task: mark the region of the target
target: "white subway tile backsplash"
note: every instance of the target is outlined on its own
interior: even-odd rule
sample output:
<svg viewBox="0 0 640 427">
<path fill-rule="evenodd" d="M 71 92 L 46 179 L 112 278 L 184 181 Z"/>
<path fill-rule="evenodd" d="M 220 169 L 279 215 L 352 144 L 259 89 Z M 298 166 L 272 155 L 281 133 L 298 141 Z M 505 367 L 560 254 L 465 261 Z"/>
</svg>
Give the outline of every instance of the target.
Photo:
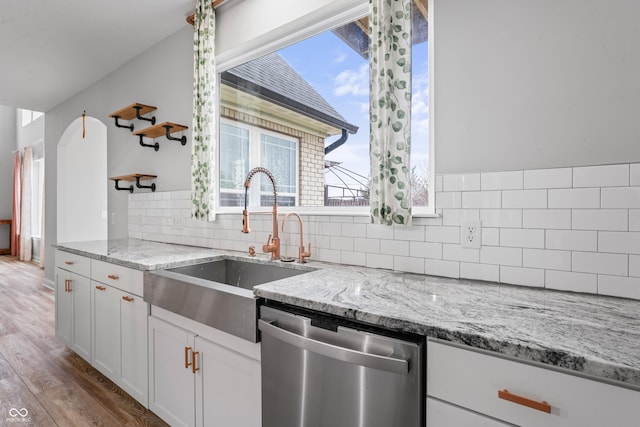
<svg viewBox="0 0 640 427">
<path fill-rule="evenodd" d="M 528 170 L 524 170 L 524 189 L 568 188 L 572 187 L 573 183 L 572 179 L 573 173 L 572 168 L 559 168 L 557 169 L 550 169 Z"/>
<path fill-rule="evenodd" d="M 600 188 L 582 188 L 578 189 L 552 189 L 548 191 L 548 206 L 550 209 L 561 208 L 591 208 L 596 209 L 600 208 Z"/>
<path fill-rule="evenodd" d="M 460 226 L 463 221 L 468 220 L 479 220 L 479 209 L 443 209 L 442 217 L 443 221 L 442 220 L 443 225 L 452 226 Z"/>
<path fill-rule="evenodd" d="M 502 208 L 506 209 L 521 208 L 543 209 L 547 208 L 547 190 L 518 190 L 502 191 Z"/>
<path fill-rule="evenodd" d="M 640 209 L 630 209 L 629 212 L 629 231 L 640 231 Z"/>
<path fill-rule="evenodd" d="M 545 276 L 545 287 L 551 289 L 576 292 L 597 293 L 598 283 L 597 274 L 590 274 L 570 272 L 547 270 Z"/>
<path fill-rule="evenodd" d="M 594 231 L 556 230 L 546 230 L 546 248 L 549 249 L 570 250 L 585 251 L 592 251 L 594 252 L 598 250 L 598 233 Z"/>
<path fill-rule="evenodd" d="M 573 187 L 604 187 L 629 186 L 629 171 L 630 169 L 628 164 L 622 164 L 620 165 L 611 165 L 580 167 L 574 167 L 573 174 Z"/>
<path fill-rule="evenodd" d="M 438 259 L 442 259 L 443 251 L 443 243 L 423 242 L 416 242 L 412 241 L 410 244 L 410 256 L 413 257 L 425 258 Z"/>
<path fill-rule="evenodd" d="M 425 241 L 425 226 L 394 226 L 394 240 L 420 241 Z"/>
<path fill-rule="evenodd" d="M 367 224 L 355 224 L 351 223 L 351 224 L 344 223 L 342 226 L 342 236 L 364 238 L 367 234 Z"/>
<path fill-rule="evenodd" d="M 478 263 L 480 259 L 480 250 L 471 248 L 464 248 L 459 245 L 455 244 L 443 244 L 442 249 L 442 258 L 446 260 L 457 261 L 462 261 Z"/>
<path fill-rule="evenodd" d="M 571 252 L 569 251 L 552 250 L 530 249 L 523 249 L 523 261 L 522 265 L 525 267 L 538 268 L 554 270 L 562 270 L 571 271 Z"/>
<path fill-rule="evenodd" d="M 460 227 L 450 226 L 426 226 L 426 241 L 432 242 L 449 243 L 460 243 Z"/>
<path fill-rule="evenodd" d="M 507 266 L 500 266 L 500 282 L 510 284 L 534 287 L 544 287 L 545 281 L 545 270 L 541 269 L 527 268 Z"/>
<path fill-rule="evenodd" d="M 402 271 L 419 274 L 424 274 L 425 270 L 425 263 L 423 258 L 416 258 L 401 256 L 394 256 L 394 270 Z"/>
<path fill-rule="evenodd" d="M 498 247 L 486 246 L 481 248 L 480 253 L 480 262 L 483 264 L 491 264 L 515 266 L 522 266 L 522 249 L 520 248 Z"/>
<path fill-rule="evenodd" d="M 354 238 L 350 237 L 342 237 L 330 236 L 330 249 L 333 249 L 343 251 L 354 251 Z"/>
<path fill-rule="evenodd" d="M 534 248 L 545 249 L 545 234 L 543 229 L 503 229 L 500 233 L 500 246 L 507 247 Z"/>
<path fill-rule="evenodd" d="M 383 254 L 377 254 L 367 253 L 366 258 L 366 266 L 372 268 L 393 269 L 394 259 L 393 255 Z"/>
<path fill-rule="evenodd" d="M 357 252 L 341 251 L 341 263 L 343 264 L 359 266 L 366 266 L 366 253 L 362 252 Z"/>
<path fill-rule="evenodd" d="M 618 254 L 599 253 L 589 252 L 576 252 L 572 253 L 572 271 L 590 273 L 604 274 L 626 276 L 628 275 L 628 255 Z"/>
<path fill-rule="evenodd" d="M 565 209 L 541 210 L 543 209 L 534 209 L 530 210 L 522 210 L 522 228 L 555 229 L 571 229 L 572 220 L 571 215 L 571 210 Z"/>
<path fill-rule="evenodd" d="M 516 209 L 480 209 L 480 216 L 482 227 L 500 227 L 521 228 L 523 224 L 522 210 Z"/>
<path fill-rule="evenodd" d="M 640 254 L 640 233 L 636 232 L 598 232 L 598 252 L 604 252 L 626 254 Z"/>
<path fill-rule="evenodd" d="M 581 210 L 572 210 L 572 228 L 578 230 L 592 230 L 615 231 L 628 231 L 628 211 L 620 209 L 616 210 L 612 209 L 602 209 L 596 210 L 585 209 Z"/>
<path fill-rule="evenodd" d="M 452 191 L 477 191 L 481 189 L 481 183 L 480 174 L 476 173 L 471 174 L 461 174 L 443 175 L 443 191 L 447 192 Z"/>
<path fill-rule="evenodd" d="M 356 252 L 369 253 L 380 253 L 380 239 L 362 238 L 354 238 L 354 249 Z"/>
<path fill-rule="evenodd" d="M 389 240 L 380 240 L 380 253 L 385 254 L 401 256 L 409 256 L 409 241 Z"/>
<path fill-rule="evenodd" d="M 640 187 L 616 187 L 612 188 L 602 188 L 602 208 L 640 208 Z"/>
<path fill-rule="evenodd" d="M 443 176 L 441 175 L 436 175 L 435 180 L 435 191 L 438 192 L 442 192 L 443 190 Z"/>
<path fill-rule="evenodd" d="M 425 273 L 431 275 L 447 277 L 454 278 L 460 278 L 460 263 L 456 261 L 452 261 L 431 259 L 425 259 Z"/>
<path fill-rule="evenodd" d="M 393 227 L 377 224 L 366 224 L 367 234 L 367 238 L 371 238 L 386 239 L 390 240 L 393 239 L 393 234 L 394 232 Z"/>
<path fill-rule="evenodd" d="M 636 277 L 640 277 L 640 256 L 638 255 L 629 255 L 629 276 Z"/>
<path fill-rule="evenodd" d="M 500 228 L 489 228 L 483 226 L 481 234 L 481 241 L 483 246 L 500 246 Z"/>
<path fill-rule="evenodd" d="M 630 164 L 630 186 L 640 186 L 640 163 Z"/>
<path fill-rule="evenodd" d="M 598 278 L 598 293 L 604 295 L 631 298 L 640 300 L 640 278 L 615 276 L 599 275 Z"/>
<path fill-rule="evenodd" d="M 480 208 L 489 209 L 494 208 L 494 209 L 502 207 L 502 191 L 477 191 L 475 192 L 462 192 L 462 208 Z"/>
<path fill-rule="evenodd" d="M 460 277 L 463 278 L 478 280 L 498 282 L 499 280 L 499 265 L 491 265 L 471 263 L 461 262 L 460 265 Z"/>
<path fill-rule="evenodd" d="M 322 248 L 318 248 L 316 251 L 317 255 L 314 255 L 314 259 L 317 259 L 321 261 L 333 263 L 341 263 L 341 251 L 339 250 L 328 249 Z M 392 268 L 390 267 L 379 267 L 382 268 Z"/>
<path fill-rule="evenodd" d="M 436 205 L 435 203 L 436 208 L 440 209 L 451 208 L 461 208 L 461 202 L 462 192 L 441 192 L 435 194 L 436 201 Z"/>
<path fill-rule="evenodd" d="M 510 171 L 508 172 L 492 172 L 482 173 L 480 178 L 481 182 L 480 190 L 516 190 L 523 189 L 523 171 Z"/>
</svg>

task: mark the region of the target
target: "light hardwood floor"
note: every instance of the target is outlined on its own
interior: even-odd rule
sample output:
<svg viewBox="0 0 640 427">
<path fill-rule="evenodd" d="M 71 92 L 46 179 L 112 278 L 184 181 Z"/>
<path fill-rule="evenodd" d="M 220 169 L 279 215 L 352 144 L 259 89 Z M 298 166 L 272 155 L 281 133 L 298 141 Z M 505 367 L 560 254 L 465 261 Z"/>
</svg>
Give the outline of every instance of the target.
<svg viewBox="0 0 640 427">
<path fill-rule="evenodd" d="M 167 426 L 157 416 L 140 405 L 108 379 L 67 348 L 55 335 L 54 292 L 43 285 L 43 271 L 31 263 L 19 262 L 8 256 L 0 256 L 0 426 L 57 426 L 61 427 L 82 426 Z M 27 410 L 31 423 L 16 422 L 12 417 L 23 408 Z"/>
</svg>

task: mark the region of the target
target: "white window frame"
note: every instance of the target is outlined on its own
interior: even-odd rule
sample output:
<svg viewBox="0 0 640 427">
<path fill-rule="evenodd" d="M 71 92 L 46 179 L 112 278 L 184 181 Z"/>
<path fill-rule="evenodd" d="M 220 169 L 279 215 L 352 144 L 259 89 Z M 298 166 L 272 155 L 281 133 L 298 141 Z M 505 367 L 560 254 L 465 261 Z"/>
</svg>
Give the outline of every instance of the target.
<svg viewBox="0 0 640 427">
<path fill-rule="evenodd" d="M 353 21 L 369 13 L 368 0 L 362 0 L 360 4 L 326 17 L 327 10 L 318 10 L 307 15 L 304 20 L 289 23 L 286 27 L 278 29 L 264 35 L 260 40 L 265 42 L 248 44 L 225 54 L 216 57 L 217 74 L 219 74 L 236 66 L 289 46 L 297 42 Z M 412 207 L 413 217 L 434 217 L 439 216 L 435 210 L 435 146 L 434 69 L 434 0 L 428 0 L 429 16 L 428 34 L 429 100 L 429 141 L 428 145 L 429 155 L 429 205 L 425 207 Z M 369 216 L 370 212 L 369 207 L 296 206 L 295 210 L 300 213 L 312 215 L 336 215 Z M 237 213 L 237 207 L 225 207 L 217 205 L 216 213 Z M 286 212 L 294 210 L 293 208 L 283 207 L 279 210 Z M 254 209 L 266 211 L 270 208 L 262 207 Z M 218 111 L 220 111 L 220 95 L 218 95 Z M 218 114 L 217 120 L 225 120 Z M 301 174 L 298 168 L 298 181 Z"/>
<path fill-rule="evenodd" d="M 296 209 L 302 208 L 299 205 L 300 179 L 300 152 L 301 148 L 299 139 L 294 137 L 242 122 L 232 120 L 225 118 L 220 118 L 220 122 L 228 125 L 247 130 L 249 135 L 249 170 L 261 164 L 260 154 L 261 146 L 261 135 L 267 135 L 271 136 L 294 143 L 296 148 L 296 189 L 295 193 L 284 193 L 283 195 L 289 197 L 293 196 Z M 259 207 L 261 197 L 263 193 L 260 189 L 256 181 L 256 185 L 252 185 L 249 190 L 249 205 L 256 207 L 251 210 L 257 210 L 270 209 L 270 207 Z M 244 189 L 238 190 L 222 189 L 219 185 L 219 172 L 218 175 L 218 205 L 216 211 L 220 213 L 231 212 L 237 213 L 238 206 L 219 206 L 219 193 L 225 192 L 229 193 L 244 194 Z M 260 175 L 261 180 L 267 177 Z M 290 207 L 283 207 L 286 208 L 293 209 Z M 220 165 L 218 170 L 220 172 Z"/>
</svg>

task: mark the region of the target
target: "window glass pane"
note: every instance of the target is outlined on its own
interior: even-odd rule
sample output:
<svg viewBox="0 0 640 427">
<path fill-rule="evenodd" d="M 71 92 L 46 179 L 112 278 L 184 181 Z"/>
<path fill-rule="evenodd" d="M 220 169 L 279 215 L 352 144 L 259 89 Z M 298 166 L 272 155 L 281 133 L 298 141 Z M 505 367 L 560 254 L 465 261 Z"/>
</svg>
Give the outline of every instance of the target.
<svg viewBox="0 0 640 427">
<path fill-rule="evenodd" d="M 231 189 L 242 190 L 244 181 L 249 169 L 249 134 L 248 130 L 223 123 L 220 126 L 220 185 L 221 189 Z"/>
<path fill-rule="evenodd" d="M 260 157 L 262 165 L 272 172 L 276 181 L 278 193 L 296 193 L 297 175 L 297 145 L 295 142 L 286 140 L 269 135 L 261 134 L 261 150 Z M 272 192 L 271 184 L 263 179 L 262 186 L 262 191 Z"/>
</svg>

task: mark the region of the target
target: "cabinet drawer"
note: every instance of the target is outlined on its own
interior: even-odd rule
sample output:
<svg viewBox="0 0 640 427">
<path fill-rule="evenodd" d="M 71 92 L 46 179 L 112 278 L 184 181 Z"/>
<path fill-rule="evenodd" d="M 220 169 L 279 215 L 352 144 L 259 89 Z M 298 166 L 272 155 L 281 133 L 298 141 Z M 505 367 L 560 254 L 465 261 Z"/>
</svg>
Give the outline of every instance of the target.
<svg viewBox="0 0 640 427">
<path fill-rule="evenodd" d="M 98 260 L 92 260 L 91 265 L 91 276 L 92 280 L 98 281 L 112 286 L 135 295 L 142 296 L 143 290 L 143 272 L 141 271 Z"/>
<path fill-rule="evenodd" d="M 429 341 L 427 348 L 427 394 L 431 396 L 492 417 L 522 426 L 554 426 L 599 427 L 607 425 L 635 426 L 640 418 L 640 392 L 553 370 L 436 342 Z M 547 402 L 550 407 L 550 414 L 500 397 L 497 392 L 505 390 L 511 393 L 506 397 L 514 395 L 537 402 Z"/>
<path fill-rule="evenodd" d="M 427 426 L 431 427 L 509 427 L 510 425 L 462 408 L 431 398 L 427 398 L 426 412 Z"/>
<path fill-rule="evenodd" d="M 56 250 L 55 258 L 56 262 L 56 267 L 69 271 L 73 272 L 86 277 L 90 276 L 91 267 L 91 263 L 89 258 L 79 255 L 59 250 Z"/>
</svg>

